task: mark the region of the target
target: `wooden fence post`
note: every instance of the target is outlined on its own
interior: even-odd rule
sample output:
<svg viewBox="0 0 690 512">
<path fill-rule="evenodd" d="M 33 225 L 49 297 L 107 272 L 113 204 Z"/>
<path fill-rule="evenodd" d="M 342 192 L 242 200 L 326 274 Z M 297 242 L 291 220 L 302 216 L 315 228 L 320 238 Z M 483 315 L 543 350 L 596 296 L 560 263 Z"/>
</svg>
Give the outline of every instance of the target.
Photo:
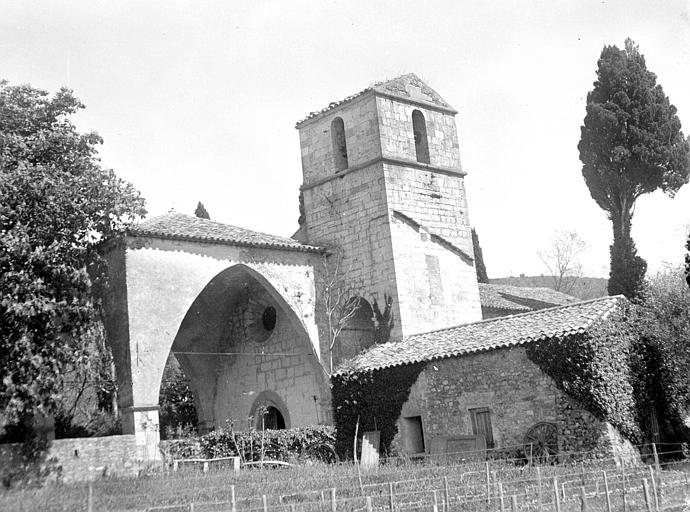
<svg viewBox="0 0 690 512">
<path fill-rule="evenodd" d="M 609 489 L 607 475 L 606 471 L 604 470 L 603 472 L 604 484 L 606 496 L 606 500 L 607 512 L 612 512 L 611 503 L 609 492 Z"/>
<path fill-rule="evenodd" d="M 487 460 L 485 464 L 486 479 L 487 501 L 488 505 L 492 504 L 491 503 L 491 489 L 490 484 L 491 486 L 490 477 L 489 463 Z"/>
<path fill-rule="evenodd" d="M 643 479 L 643 487 L 644 495 L 646 506 L 648 512 L 653 512 L 653 508 L 649 492 L 649 488 L 648 483 L 646 479 Z"/>
<path fill-rule="evenodd" d="M 542 484 L 541 471 L 539 465 L 537 468 L 538 491 L 538 510 L 541 512 L 542 510 Z"/>
<path fill-rule="evenodd" d="M 231 512 L 236 512 L 236 502 L 235 485 L 231 485 L 230 487 L 231 499 Z"/>
<path fill-rule="evenodd" d="M 268 511 L 267 501 L 267 497 L 266 495 L 262 495 L 262 499 L 263 511 L 266 512 Z"/>
<path fill-rule="evenodd" d="M 331 512 L 336 512 L 336 490 L 335 488 L 331 488 L 330 494 L 331 502 Z"/>
<path fill-rule="evenodd" d="M 660 465 L 659 458 L 656 446 L 656 443 L 652 443 L 653 454 L 654 458 L 654 466 L 656 471 L 659 472 L 660 470 Z"/>
<path fill-rule="evenodd" d="M 194 512 L 194 504 L 192 501 L 189 505 L 189 512 Z"/>
<path fill-rule="evenodd" d="M 558 482 L 556 477 L 553 478 L 553 483 L 555 502 L 555 508 L 556 512 L 560 512 L 561 511 L 560 502 L 560 495 L 558 486 Z"/>
<path fill-rule="evenodd" d="M 372 500 L 370 496 L 367 496 L 366 499 L 366 508 L 367 512 L 373 512 Z"/>
<path fill-rule="evenodd" d="M 450 498 L 449 489 L 448 478 L 444 476 L 444 485 L 445 505 L 445 509 L 448 511 L 450 508 Z"/>
<path fill-rule="evenodd" d="M 93 512 L 93 486 L 92 482 L 89 482 L 88 485 L 87 506 L 87 511 L 89 512 Z"/>
<path fill-rule="evenodd" d="M 394 512 L 394 495 L 393 484 L 391 481 L 389 484 L 389 508 L 390 512 Z"/>
<path fill-rule="evenodd" d="M 435 490 L 433 490 L 433 510 L 434 512 L 438 512 L 438 502 L 437 491 Z"/>
<path fill-rule="evenodd" d="M 658 497 L 657 490 L 656 476 L 652 467 L 650 467 L 651 485 L 654 501 L 654 511 L 659 512 L 659 501 Z"/>
<path fill-rule="evenodd" d="M 586 490 L 585 486 L 581 486 L 580 489 L 581 511 L 582 512 L 588 512 L 589 508 L 588 509 Z"/>
<path fill-rule="evenodd" d="M 627 512 L 627 488 L 626 477 L 624 469 L 622 471 L 622 494 L 623 508 L 623 512 Z"/>
<path fill-rule="evenodd" d="M 512 496 L 511 504 L 512 504 L 511 508 L 511 512 L 518 512 L 518 506 L 517 497 L 514 493 Z"/>
<path fill-rule="evenodd" d="M 498 484 L 499 495 L 500 503 L 500 512 L 505 512 L 504 499 L 504 493 L 503 489 L 502 482 L 499 481 Z"/>
</svg>

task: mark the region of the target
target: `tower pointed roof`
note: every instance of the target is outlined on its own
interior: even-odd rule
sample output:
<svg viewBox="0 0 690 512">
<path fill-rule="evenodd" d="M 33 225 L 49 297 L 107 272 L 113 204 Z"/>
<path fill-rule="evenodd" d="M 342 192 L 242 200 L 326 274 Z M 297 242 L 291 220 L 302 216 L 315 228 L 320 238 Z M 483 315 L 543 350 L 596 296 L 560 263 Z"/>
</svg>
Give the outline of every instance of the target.
<svg viewBox="0 0 690 512">
<path fill-rule="evenodd" d="M 389 80 L 375 83 L 361 91 L 338 101 L 332 102 L 326 107 L 318 111 L 312 112 L 296 124 L 296 128 L 310 120 L 366 94 L 373 94 L 385 97 L 389 97 L 413 103 L 454 114 L 458 113 L 453 107 L 414 73 L 408 73 Z"/>
</svg>

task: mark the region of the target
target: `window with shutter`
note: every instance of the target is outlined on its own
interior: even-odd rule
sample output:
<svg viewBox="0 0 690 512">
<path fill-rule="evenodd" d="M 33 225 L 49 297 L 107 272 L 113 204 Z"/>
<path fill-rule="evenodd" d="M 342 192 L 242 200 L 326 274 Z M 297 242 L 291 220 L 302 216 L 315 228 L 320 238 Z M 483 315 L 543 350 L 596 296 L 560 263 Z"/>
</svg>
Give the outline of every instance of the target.
<svg viewBox="0 0 690 512">
<path fill-rule="evenodd" d="M 483 435 L 486 441 L 486 448 L 489 449 L 494 448 L 494 441 L 489 408 L 485 407 L 481 408 L 469 409 L 471 416 L 473 432 L 476 435 Z"/>
</svg>

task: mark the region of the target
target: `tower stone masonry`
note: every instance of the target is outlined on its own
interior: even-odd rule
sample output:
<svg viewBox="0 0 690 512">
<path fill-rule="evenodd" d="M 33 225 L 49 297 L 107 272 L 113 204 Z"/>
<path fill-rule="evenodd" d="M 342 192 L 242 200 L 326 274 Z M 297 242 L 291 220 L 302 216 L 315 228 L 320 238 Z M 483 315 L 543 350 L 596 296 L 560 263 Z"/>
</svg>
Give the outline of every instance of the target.
<svg viewBox="0 0 690 512">
<path fill-rule="evenodd" d="M 482 319 L 475 269 L 464 181 L 455 119 L 456 111 L 413 73 L 370 87 L 307 117 L 295 125 L 299 131 L 304 182 L 301 188 L 304 199 L 305 221 L 302 237 L 306 243 L 334 248 L 342 253 L 344 280 L 365 299 L 382 303 L 385 295 L 392 297 L 395 322 L 392 339 Z"/>
</svg>

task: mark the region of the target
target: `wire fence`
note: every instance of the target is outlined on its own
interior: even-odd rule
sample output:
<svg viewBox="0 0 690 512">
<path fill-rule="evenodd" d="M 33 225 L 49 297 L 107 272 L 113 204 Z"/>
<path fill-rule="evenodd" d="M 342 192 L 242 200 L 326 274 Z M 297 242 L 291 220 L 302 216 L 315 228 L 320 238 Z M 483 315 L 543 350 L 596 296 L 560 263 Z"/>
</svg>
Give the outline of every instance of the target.
<svg viewBox="0 0 690 512">
<path fill-rule="evenodd" d="M 239 512 L 262 511 L 309 512 L 350 511 L 391 511 L 426 510 L 430 512 L 471 511 L 604 511 L 690 511 L 690 466 L 681 451 L 654 446 L 655 456 L 650 466 L 638 459 L 622 465 L 619 457 L 598 457 L 596 452 L 575 452 L 566 460 L 555 459 L 546 464 L 525 464 L 523 459 L 506 458 L 481 461 L 468 461 L 459 454 L 419 459 L 388 458 L 376 469 L 365 470 L 352 463 L 307 465 L 273 469 L 257 467 L 244 469 L 237 473 L 223 461 L 213 464 L 204 472 L 201 465 L 181 466 L 181 470 L 146 474 L 137 479 L 106 479 L 86 485 L 52 485 L 39 489 L 26 489 L 0 493 L 0 510 L 95 511 L 218 511 Z"/>
</svg>

